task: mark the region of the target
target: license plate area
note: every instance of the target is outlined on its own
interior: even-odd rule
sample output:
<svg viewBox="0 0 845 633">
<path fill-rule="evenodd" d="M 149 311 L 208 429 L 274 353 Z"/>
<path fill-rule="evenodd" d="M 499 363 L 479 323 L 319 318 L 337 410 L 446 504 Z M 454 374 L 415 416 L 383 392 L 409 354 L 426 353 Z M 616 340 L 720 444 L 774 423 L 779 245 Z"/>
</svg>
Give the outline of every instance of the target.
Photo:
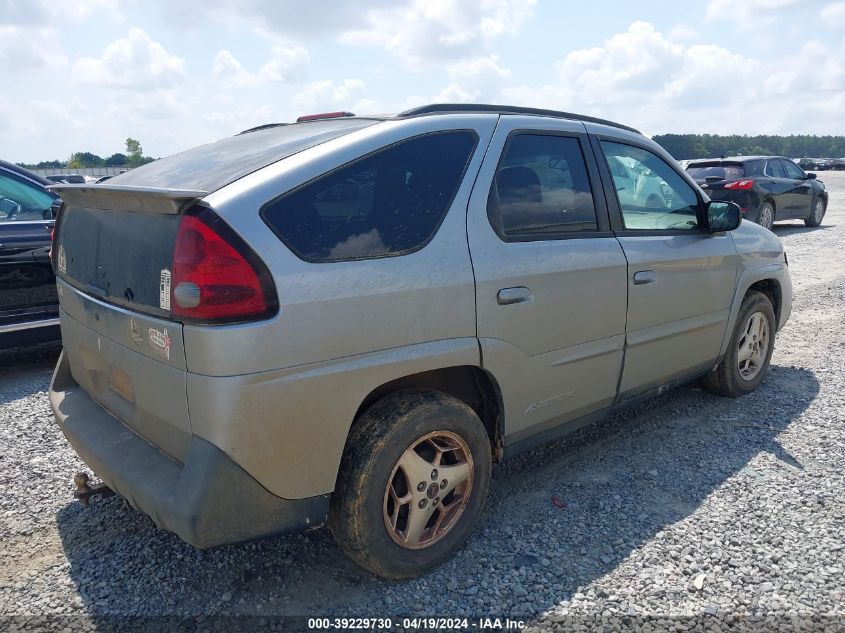
<svg viewBox="0 0 845 633">
<path fill-rule="evenodd" d="M 119 395 L 131 404 L 135 404 L 135 392 L 131 377 L 124 371 L 114 366 L 110 366 L 108 376 L 108 388 Z"/>
</svg>

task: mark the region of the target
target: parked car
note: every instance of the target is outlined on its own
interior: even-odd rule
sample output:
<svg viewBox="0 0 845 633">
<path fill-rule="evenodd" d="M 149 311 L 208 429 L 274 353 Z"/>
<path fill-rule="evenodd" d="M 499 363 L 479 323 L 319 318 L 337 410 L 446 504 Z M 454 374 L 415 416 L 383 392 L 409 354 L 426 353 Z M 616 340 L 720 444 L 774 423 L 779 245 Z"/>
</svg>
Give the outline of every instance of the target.
<svg viewBox="0 0 845 633">
<path fill-rule="evenodd" d="M 92 177 L 78 174 L 55 174 L 51 175 L 47 175 L 45 178 L 53 183 L 60 183 L 83 184 L 93 182 L 96 180 Z"/>
<path fill-rule="evenodd" d="M 776 332 L 789 317 L 792 293 L 786 257 L 777 236 L 741 219 L 736 204 L 708 199 L 662 148 L 630 127 L 588 117 L 531 108 L 450 104 L 421 107 L 393 117 L 312 117 L 308 122 L 265 127 L 148 164 L 96 187 L 57 186 L 66 203 L 57 225 L 54 255 L 60 293 L 64 348 L 50 388 L 50 400 L 59 425 L 80 456 L 106 484 L 158 524 L 200 548 L 328 525 L 343 549 L 363 567 L 388 578 L 412 577 L 445 560 L 469 536 L 482 511 L 493 464 L 675 385 L 702 377 L 710 390 L 731 398 L 752 392 L 766 375 Z M 633 182 L 636 189 L 664 192 L 660 199 L 619 194 Z M 78 495 L 87 499 L 93 490 L 80 475 Z"/>
<path fill-rule="evenodd" d="M 828 201 L 828 194 L 823 183 L 817 180 L 815 173 L 806 173 L 790 159 L 772 156 L 752 156 L 693 161 L 687 167 L 687 171 L 713 200 L 726 200 L 734 202 L 740 206 L 745 218 L 771 229 L 775 221 L 790 219 L 804 219 L 806 226 L 815 227 L 820 225 L 826 212 Z"/>
<path fill-rule="evenodd" d="M 54 222 L 54 217 L 61 203 L 57 195 L 45 189 L 50 182 L 25 169 L 11 163 L 0 161 L 0 349 L 34 342 L 59 339 L 58 301 L 54 276 L 48 255 L 51 244 L 50 236 Z"/>
<path fill-rule="evenodd" d="M 806 171 L 812 170 L 817 171 L 823 171 L 831 168 L 832 159 L 812 158 L 801 158 L 794 161 L 801 168 Z"/>
<path fill-rule="evenodd" d="M 845 171 L 845 157 L 841 158 L 831 159 L 830 168 L 831 170 L 840 171 Z"/>
</svg>

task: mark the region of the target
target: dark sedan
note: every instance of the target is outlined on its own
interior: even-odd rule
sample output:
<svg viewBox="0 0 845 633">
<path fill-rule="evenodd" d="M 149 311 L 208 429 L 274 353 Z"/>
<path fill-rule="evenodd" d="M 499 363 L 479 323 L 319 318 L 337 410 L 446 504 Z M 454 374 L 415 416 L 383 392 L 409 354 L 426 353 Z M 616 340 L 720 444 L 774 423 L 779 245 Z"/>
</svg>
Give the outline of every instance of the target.
<svg viewBox="0 0 845 633">
<path fill-rule="evenodd" d="M 0 348 L 59 338 L 58 317 L 58 304 L 55 280 L 49 257 L 54 218 L 62 201 L 45 187 L 54 184 L 20 167 L 0 160 Z"/>
<path fill-rule="evenodd" d="M 770 229 L 775 221 L 790 219 L 803 219 L 807 226 L 820 226 L 825 213 L 828 201 L 828 194 L 823 183 L 817 180 L 815 173 L 806 173 L 793 161 L 784 157 L 762 156 L 752 156 L 690 161 L 686 169 L 712 200 L 725 200 L 737 203 L 741 208 L 745 218 Z"/>
</svg>

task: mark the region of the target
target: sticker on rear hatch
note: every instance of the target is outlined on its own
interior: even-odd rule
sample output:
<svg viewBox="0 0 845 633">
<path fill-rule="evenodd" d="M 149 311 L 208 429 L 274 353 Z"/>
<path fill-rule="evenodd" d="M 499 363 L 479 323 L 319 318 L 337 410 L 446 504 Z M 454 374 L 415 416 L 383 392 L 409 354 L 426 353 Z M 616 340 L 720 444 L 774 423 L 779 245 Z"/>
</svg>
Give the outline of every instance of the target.
<svg viewBox="0 0 845 633">
<path fill-rule="evenodd" d="M 166 268 L 161 270 L 160 279 L 160 308 L 169 311 L 171 307 L 170 293 L 171 287 L 171 272 Z"/>
<path fill-rule="evenodd" d="M 58 249 L 58 253 L 57 258 L 59 272 L 66 275 L 66 257 L 64 247 L 60 244 Z"/>
<path fill-rule="evenodd" d="M 148 330 L 148 339 L 151 346 L 159 355 L 168 360 L 170 355 L 171 339 L 165 327 L 162 331 L 152 327 L 151 327 Z"/>
</svg>

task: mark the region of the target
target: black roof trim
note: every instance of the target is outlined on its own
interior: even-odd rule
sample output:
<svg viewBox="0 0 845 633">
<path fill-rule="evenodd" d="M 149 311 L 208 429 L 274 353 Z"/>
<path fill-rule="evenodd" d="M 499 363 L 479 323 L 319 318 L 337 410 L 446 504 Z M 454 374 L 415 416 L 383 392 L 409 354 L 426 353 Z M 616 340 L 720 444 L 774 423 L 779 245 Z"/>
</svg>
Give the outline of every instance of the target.
<svg viewBox="0 0 845 633">
<path fill-rule="evenodd" d="M 638 130 L 628 126 L 607 120 L 583 115 L 554 110 L 515 106 L 483 104 L 477 104 L 456 103 L 454 104 L 431 104 L 411 109 L 398 114 L 395 118 L 407 118 L 424 115 L 440 113 L 479 113 L 520 114 L 553 117 L 590 122 L 614 127 L 641 134 Z"/>
<path fill-rule="evenodd" d="M 285 126 L 291 124 L 287 123 L 269 123 L 250 128 L 242 131 L 236 135 L 240 135 L 258 131 L 271 128 Z"/>
</svg>

